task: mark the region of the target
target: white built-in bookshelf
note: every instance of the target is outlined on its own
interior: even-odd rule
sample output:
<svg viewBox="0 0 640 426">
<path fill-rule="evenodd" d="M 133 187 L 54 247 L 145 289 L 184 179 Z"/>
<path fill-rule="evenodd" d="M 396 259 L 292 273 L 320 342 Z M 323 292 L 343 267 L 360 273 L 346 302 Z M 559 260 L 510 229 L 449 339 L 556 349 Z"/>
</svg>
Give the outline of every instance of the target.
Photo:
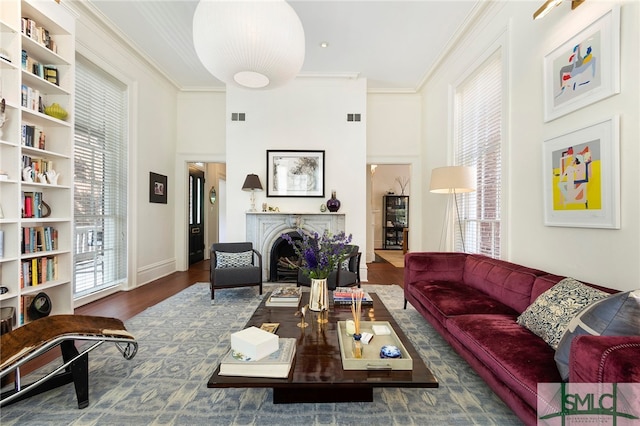
<svg viewBox="0 0 640 426">
<path fill-rule="evenodd" d="M 18 326 L 30 321 L 27 309 L 31 299 L 40 292 L 46 293 L 52 301 L 52 314 L 73 313 L 73 103 L 75 48 L 75 18 L 65 7 L 53 0 L 1 0 L 0 17 L 0 47 L 2 54 L 0 61 L 0 96 L 5 99 L 5 121 L 1 129 L 0 144 L 0 231 L 3 249 L 0 253 L 0 284 L 10 291 L 0 295 L 0 307 L 15 307 Z M 65 119 L 55 118 L 50 110 L 43 109 L 55 103 L 59 105 L 69 114 Z"/>
</svg>

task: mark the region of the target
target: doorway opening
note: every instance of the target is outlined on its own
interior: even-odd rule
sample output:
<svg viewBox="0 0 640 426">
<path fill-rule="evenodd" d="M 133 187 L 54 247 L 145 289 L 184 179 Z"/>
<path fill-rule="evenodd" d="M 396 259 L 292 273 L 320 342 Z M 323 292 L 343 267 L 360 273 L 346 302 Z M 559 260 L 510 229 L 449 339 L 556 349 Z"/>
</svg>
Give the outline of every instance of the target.
<svg viewBox="0 0 640 426">
<path fill-rule="evenodd" d="M 397 218 L 385 217 L 389 214 L 386 204 L 390 203 L 384 196 L 411 196 L 411 185 L 410 178 L 412 174 L 411 164 L 367 164 L 369 181 L 368 185 L 370 197 L 368 220 L 368 240 L 370 249 L 367 254 L 367 262 L 375 262 L 381 251 L 389 244 L 388 231 L 392 233 L 394 244 L 400 248 L 399 253 L 403 253 L 408 245 L 410 223 L 401 223 Z M 414 220 L 407 216 L 408 222 Z M 406 208 L 408 214 L 408 202 Z M 391 225 L 387 227 L 389 220 Z"/>
<path fill-rule="evenodd" d="M 188 197 L 187 232 L 189 265 L 211 258 L 209 248 L 212 244 L 225 240 L 224 232 L 226 220 L 226 163 L 201 163 L 189 162 L 187 183 Z"/>
</svg>

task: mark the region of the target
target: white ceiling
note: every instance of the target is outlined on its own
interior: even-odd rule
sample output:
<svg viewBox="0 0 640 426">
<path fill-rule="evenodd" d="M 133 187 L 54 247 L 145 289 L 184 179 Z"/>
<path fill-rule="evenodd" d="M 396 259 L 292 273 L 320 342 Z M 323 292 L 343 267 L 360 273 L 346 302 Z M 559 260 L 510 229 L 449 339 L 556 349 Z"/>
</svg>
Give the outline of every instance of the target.
<svg viewBox="0 0 640 426">
<path fill-rule="evenodd" d="M 306 41 L 306 53 L 301 75 L 355 75 L 367 79 L 369 91 L 415 91 L 442 54 L 483 0 L 396 0 L 384 1 L 370 0 L 348 1 L 326 0 L 289 0 L 303 24 Z M 205 70 L 196 55 L 192 39 L 192 19 L 198 0 L 90 0 L 86 4 L 161 71 L 181 90 L 198 90 L 223 89 L 224 85 Z M 320 42 L 329 42 L 329 48 L 320 48 Z"/>
</svg>

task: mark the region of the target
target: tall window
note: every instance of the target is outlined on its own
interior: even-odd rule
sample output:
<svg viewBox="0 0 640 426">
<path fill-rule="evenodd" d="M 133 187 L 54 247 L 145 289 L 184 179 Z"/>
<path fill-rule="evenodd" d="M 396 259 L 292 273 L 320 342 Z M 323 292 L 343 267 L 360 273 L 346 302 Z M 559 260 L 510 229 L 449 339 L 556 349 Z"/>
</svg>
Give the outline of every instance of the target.
<svg viewBox="0 0 640 426">
<path fill-rule="evenodd" d="M 500 258 L 501 242 L 501 185 L 502 163 L 501 155 L 502 135 L 502 101 L 503 95 L 502 62 L 499 50 L 489 58 L 457 88 L 455 96 L 456 114 L 456 165 L 476 166 L 477 172 L 477 191 L 460 196 L 462 229 L 467 252 L 482 254 L 496 258 Z M 461 239 L 456 238 L 456 249 L 462 251 Z"/>
<path fill-rule="evenodd" d="M 127 105 L 126 86 L 80 56 L 76 62 L 75 132 L 74 145 L 75 152 L 74 205 L 74 270 L 75 284 L 74 295 L 78 297 L 118 284 L 126 279 L 127 242 Z"/>
</svg>

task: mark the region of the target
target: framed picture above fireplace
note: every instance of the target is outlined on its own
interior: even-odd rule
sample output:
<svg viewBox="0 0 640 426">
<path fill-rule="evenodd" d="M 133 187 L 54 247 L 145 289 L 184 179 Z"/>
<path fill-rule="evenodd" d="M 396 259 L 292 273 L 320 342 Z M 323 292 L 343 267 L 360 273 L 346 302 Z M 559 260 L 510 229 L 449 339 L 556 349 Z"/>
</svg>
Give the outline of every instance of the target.
<svg viewBox="0 0 640 426">
<path fill-rule="evenodd" d="M 292 150 L 267 150 L 267 197 L 324 197 L 325 161 L 325 150 L 312 151 Z"/>
</svg>

